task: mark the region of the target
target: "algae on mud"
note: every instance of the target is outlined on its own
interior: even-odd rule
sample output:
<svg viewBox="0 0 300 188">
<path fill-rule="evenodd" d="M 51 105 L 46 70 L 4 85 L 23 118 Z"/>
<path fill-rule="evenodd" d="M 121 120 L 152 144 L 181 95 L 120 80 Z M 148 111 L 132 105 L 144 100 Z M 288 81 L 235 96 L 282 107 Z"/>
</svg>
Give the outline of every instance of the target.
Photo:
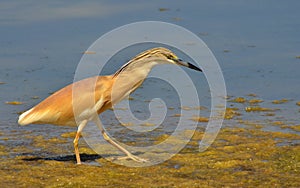
<svg viewBox="0 0 300 188">
<path fill-rule="evenodd" d="M 200 153 L 198 151 L 198 142 L 203 135 L 202 131 L 196 131 L 192 139 L 186 147 L 179 153 L 169 160 L 161 164 L 149 167 L 141 168 L 133 168 L 117 165 L 102 158 L 96 157 L 92 150 L 83 150 L 83 159 L 88 158 L 87 164 L 81 165 L 75 165 L 75 156 L 66 157 L 60 162 L 57 157 L 50 158 L 34 157 L 26 155 L 21 152 L 19 156 L 0 161 L 0 180 L 4 186 L 25 187 L 92 187 L 101 186 L 114 187 L 118 186 L 141 187 L 153 186 L 176 187 L 215 187 L 248 187 L 259 186 L 300 187 L 300 181 L 299 177 L 300 171 L 300 145 L 295 143 L 278 147 L 278 143 L 285 142 L 292 142 L 296 140 L 300 140 L 299 134 L 270 132 L 254 129 L 227 127 L 229 128 L 223 128 L 215 141 L 209 149 Z M 54 147 L 60 147 L 57 143 L 47 142 L 48 153 L 56 153 Z M 34 142 L 39 142 L 43 141 L 43 137 L 37 137 Z M 102 166 L 94 166 L 92 162 L 98 162 Z M 164 140 L 167 136 L 157 138 L 157 140 Z M 35 147 L 45 148 L 41 144 Z M 6 148 L 1 147 L 1 151 L 5 151 Z"/>
<path fill-rule="evenodd" d="M 180 134 L 187 135 L 193 134 L 192 138 L 186 147 L 169 160 L 158 165 L 141 168 L 132 168 L 118 165 L 105 159 L 96 153 L 81 140 L 80 145 L 80 151 L 84 165 L 75 165 L 75 158 L 71 142 L 75 133 L 73 129 L 68 129 L 65 133 L 59 132 L 56 136 L 34 135 L 26 129 L 23 134 L 15 132 L 15 138 L 1 134 L 3 143 L 13 139 L 28 140 L 28 144 L 23 142 L 13 147 L 1 143 L 0 148 L 1 157 L 6 160 L 0 160 L 0 180 L 5 187 L 96 187 L 102 186 L 109 187 L 217 187 L 250 187 L 259 186 L 270 187 L 275 185 L 279 187 L 300 187 L 299 177 L 300 173 L 300 124 L 292 124 L 282 119 L 275 119 L 282 110 L 280 104 L 273 104 L 281 110 L 266 105 L 274 103 L 248 97 L 236 100 L 240 102 L 229 101 L 230 106 L 225 109 L 225 125 L 220 131 L 214 143 L 204 152 L 199 153 L 199 142 L 203 137 L 205 126 L 199 126 L 197 130 L 185 130 Z M 153 144 L 158 144 L 170 138 L 175 144 L 181 141 L 176 138 L 162 132 L 158 135 L 153 135 Z M 145 136 L 134 141 L 127 139 L 124 143 L 133 146 L 139 145 L 135 142 L 145 142 Z M 192 111 L 197 110 L 207 110 L 207 108 L 183 106 L 182 110 Z M 247 119 L 247 115 L 255 115 L 260 114 L 264 121 L 256 121 L 252 119 Z M 116 156 L 109 149 L 104 148 L 106 157 L 112 157 Z M 265 131 L 266 127 L 270 127 L 286 131 L 278 132 Z M 202 121 L 201 116 L 194 116 L 194 121 Z M 175 112 L 172 117 L 179 117 L 183 116 Z M 123 126 L 132 126 L 131 122 Z M 117 134 L 127 133 L 122 130 Z M 261 103 L 267 107 L 257 106 Z M 208 118 L 202 120 L 207 123 Z M 175 110 L 171 106 L 169 110 Z M 268 117 L 273 121 L 267 120 Z M 163 149 L 159 152 L 164 153 Z"/>
</svg>

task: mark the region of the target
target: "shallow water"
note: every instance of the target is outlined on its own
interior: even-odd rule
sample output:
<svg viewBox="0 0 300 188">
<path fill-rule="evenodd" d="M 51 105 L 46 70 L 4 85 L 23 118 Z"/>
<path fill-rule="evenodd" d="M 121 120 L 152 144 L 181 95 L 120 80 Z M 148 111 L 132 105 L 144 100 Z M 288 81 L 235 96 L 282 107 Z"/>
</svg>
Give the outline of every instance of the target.
<svg viewBox="0 0 300 188">
<path fill-rule="evenodd" d="M 300 44 L 299 1 L 232 1 L 228 2 L 218 1 L 211 2 L 195 0 L 185 4 L 181 1 L 164 2 L 138 3 L 132 0 L 122 4 L 116 1 L 105 2 L 78 2 L 74 3 L 62 2 L 41 3 L 31 2 L 19 4 L 7 1 L 1 2 L 0 21 L 0 119 L 0 156 L 11 163 L 2 163 L 2 169 L 21 169 L 28 165 L 43 165 L 42 169 L 52 166 L 56 167 L 62 164 L 56 161 L 68 161 L 63 164 L 71 168 L 69 163 L 74 163 L 72 136 L 64 138 L 62 134 L 76 131 L 76 127 L 68 127 L 48 125 L 33 125 L 21 127 L 16 124 L 18 113 L 35 105 L 51 93 L 73 81 L 74 72 L 83 52 L 99 37 L 112 29 L 135 21 L 154 20 L 169 22 L 185 27 L 199 36 L 214 53 L 223 71 L 229 98 L 226 107 L 235 108 L 238 114 L 224 121 L 224 127 L 240 128 L 286 134 L 294 134 L 293 139 L 285 137 L 279 144 L 289 147 L 289 151 L 294 151 L 292 146 L 299 145 L 299 129 L 295 126 L 300 124 L 300 106 L 295 104 L 300 100 L 299 94 L 300 64 L 299 54 Z M 167 115 L 162 127 L 142 138 L 119 124 L 110 110 L 100 116 L 110 134 L 122 141 L 138 145 L 154 143 L 163 135 L 172 132 L 179 118 L 175 115 L 180 113 L 178 98 L 166 83 L 149 79 L 144 83 L 142 88 L 133 93 L 131 103 L 133 111 L 137 118 L 145 119 L 149 118 L 148 101 L 157 97 L 164 99 L 169 108 Z M 210 112 L 210 100 L 209 89 L 204 75 L 188 70 L 186 71 L 194 81 L 200 96 L 201 106 L 207 107 L 201 111 L 201 116 L 208 117 Z M 196 177 L 186 171 L 180 172 L 186 160 L 182 155 L 179 164 L 171 160 L 165 167 L 158 166 L 157 168 L 172 168 L 173 178 L 177 175 L 183 178 L 205 179 L 205 175 Z M 129 51 L 116 55 L 104 73 L 112 73 L 137 53 L 132 47 Z M 246 108 L 256 106 L 271 109 L 267 111 L 246 112 Z M 281 150 L 275 147 L 274 154 L 271 158 L 265 157 L 261 160 L 274 160 Z M 299 173 L 299 152 L 292 167 Z M 229 102 L 237 97 L 243 97 L 247 101 L 242 103 Z M 192 115 L 198 112 L 189 106 L 184 109 Z M 22 101 L 22 105 L 8 105 L 7 101 Z M 41 162 L 37 159 L 30 162 L 22 160 L 31 157 L 43 158 Z M 199 131 L 206 127 L 207 122 L 198 122 Z M 283 104 L 273 104 L 274 100 L 288 99 Z M 248 102 L 252 99 L 260 99 L 264 102 L 253 104 Z M 246 164 L 240 164 L 235 168 L 243 169 Z M 286 174 L 293 176 L 295 173 L 287 170 Z M 89 156 L 94 162 L 98 157 Z M 118 177 L 119 174 L 111 174 L 111 177 Z M 80 9 L 80 14 L 73 13 Z M 33 185 L 38 185 L 36 178 Z M 87 149 L 81 153 L 91 152 Z M 102 169 L 108 173 L 108 169 Z M 259 169 L 253 169 L 257 173 Z"/>
</svg>

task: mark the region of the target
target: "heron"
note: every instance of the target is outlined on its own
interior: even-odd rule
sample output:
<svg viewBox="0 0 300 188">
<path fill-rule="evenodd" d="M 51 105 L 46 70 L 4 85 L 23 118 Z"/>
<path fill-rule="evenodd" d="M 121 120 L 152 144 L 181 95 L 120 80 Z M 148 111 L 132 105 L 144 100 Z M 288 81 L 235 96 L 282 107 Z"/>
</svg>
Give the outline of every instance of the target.
<svg viewBox="0 0 300 188">
<path fill-rule="evenodd" d="M 125 64 L 112 75 L 96 76 L 90 77 L 70 84 L 55 92 L 38 104 L 20 115 L 18 121 L 19 125 L 38 124 L 43 124 L 64 125 L 77 126 L 77 131 L 73 142 L 77 164 L 81 164 L 81 161 L 78 146 L 78 142 L 83 129 L 90 121 L 95 123 L 99 128 L 104 139 L 106 141 L 127 155 L 125 157 L 138 162 L 146 162 L 147 160 L 131 153 L 112 139 L 111 139 L 102 126 L 98 115 L 103 112 L 127 97 L 140 86 L 147 77 L 153 67 L 160 64 L 170 64 L 182 66 L 202 72 L 200 68 L 188 62 L 186 62 L 177 57 L 177 55 L 167 48 L 161 47 L 157 47 L 145 51 L 137 55 Z M 78 96 L 72 95 L 75 89 Z"/>
</svg>

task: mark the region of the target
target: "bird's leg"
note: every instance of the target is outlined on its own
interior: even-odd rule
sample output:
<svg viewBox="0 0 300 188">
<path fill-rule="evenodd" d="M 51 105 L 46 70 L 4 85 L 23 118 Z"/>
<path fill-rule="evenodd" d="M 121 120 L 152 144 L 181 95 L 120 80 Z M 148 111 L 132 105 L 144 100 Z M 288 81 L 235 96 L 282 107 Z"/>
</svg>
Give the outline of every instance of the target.
<svg viewBox="0 0 300 188">
<path fill-rule="evenodd" d="M 80 156 L 78 146 L 78 141 L 80 137 L 80 132 L 77 132 L 75 138 L 73 142 L 74 144 L 75 153 L 76 157 L 77 164 L 81 164 Z"/>
<path fill-rule="evenodd" d="M 80 137 L 81 132 L 84 127 L 87 123 L 87 120 L 83 120 L 85 121 L 82 121 L 78 127 L 78 128 L 74 141 L 73 140 L 75 152 L 77 164 L 81 164 L 80 156 L 78 146 L 78 141 Z"/>
<path fill-rule="evenodd" d="M 109 143 L 111 144 L 121 151 L 127 155 L 126 157 L 121 157 L 124 159 L 129 158 L 135 161 L 140 162 L 147 162 L 147 160 L 139 157 L 132 154 L 127 150 L 118 144 L 109 137 L 103 128 L 100 121 L 98 117 L 97 116 L 95 121 L 98 126 L 100 129 L 104 139 Z"/>
<path fill-rule="evenodd" d="M 132 154 L 127 150 L 118 144 L 109 137 L 103 129 L 102 134 L 105 140 L 114 146 L 127 155 L 127 157 L 123 157 L 119 159 L 125 159 L 129 158 L 137 162 L 147 162 L 147 160 L 139 157 Z"/>
</svg>

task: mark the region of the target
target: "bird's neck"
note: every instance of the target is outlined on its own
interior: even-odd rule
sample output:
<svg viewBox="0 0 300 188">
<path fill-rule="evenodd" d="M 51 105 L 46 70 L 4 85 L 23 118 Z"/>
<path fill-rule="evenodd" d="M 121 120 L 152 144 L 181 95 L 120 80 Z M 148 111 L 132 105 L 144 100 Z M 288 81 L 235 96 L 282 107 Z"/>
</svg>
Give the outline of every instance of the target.
<svg viewBox="0 0 300 188">
<path fill-rule="evenodd" d="M 117 103 L 126 97 L 140 86 L 146 78 L 151 70 L 158 63 L 154 62 L 148 62 L 140 65 L 137 63 L 130 65 L 129 65 L 123 70 L 115 77 L 113 78 L 114 80 L 114 84 L 113 84 L 111 92 L 113 104 Z"/>
</svg>

